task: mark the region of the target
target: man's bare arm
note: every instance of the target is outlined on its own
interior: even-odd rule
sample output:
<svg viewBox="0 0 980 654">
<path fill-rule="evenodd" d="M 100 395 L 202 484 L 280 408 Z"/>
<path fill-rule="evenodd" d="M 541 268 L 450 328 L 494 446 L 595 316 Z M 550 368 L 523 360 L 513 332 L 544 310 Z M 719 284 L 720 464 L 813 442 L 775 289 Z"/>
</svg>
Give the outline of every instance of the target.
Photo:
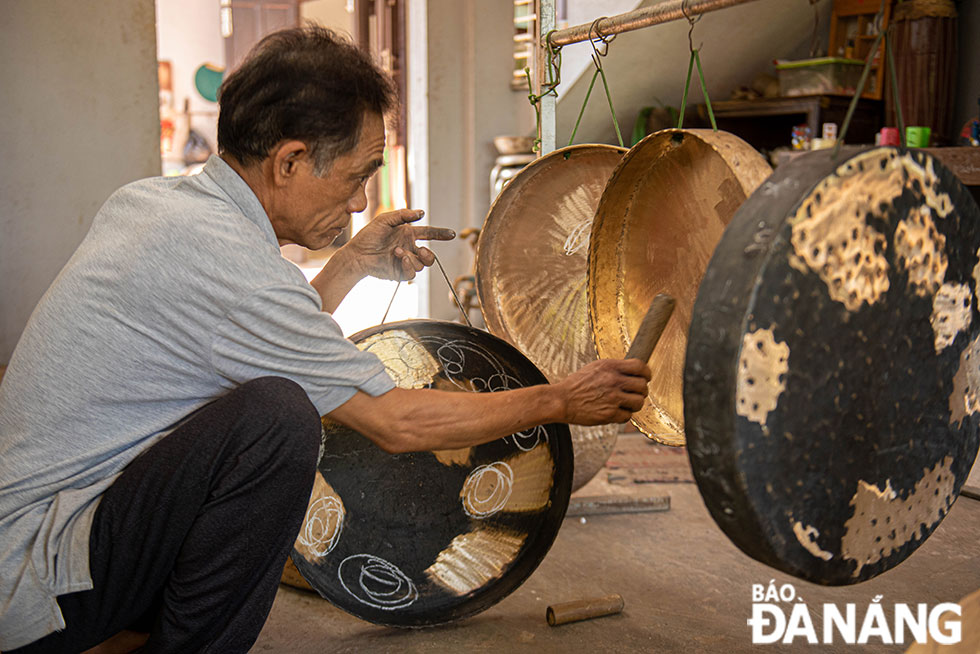
<svg viewBox="0 0 980 654">
<path fill-rule="evenodd" d="M 650 371 L 642 361 L 633 360 L 603 360 L 592 363 L 557 384 L 535 386 L 493 393 L 468 393 L 425 389 L 417 390 L 395 389 L 376 398 L 359 392 L 347 402 L 330 413 L 329 417 L 360 432 L 384 450 L 392 453 L 457 448 L 477 445 L 545 423 L 560 422 L 585 425 L 624 422 L 641 407 L 646 396 Z"/>
<path fill-rule="evenodd" d="M 311 284 L 321 297 L 322 310 L 332 314 L 349 292 L 365 275 L 351 258 L 350 252 L 342 248 L 333 254 L 318 274 L 311 280 Z"/>
</svg>

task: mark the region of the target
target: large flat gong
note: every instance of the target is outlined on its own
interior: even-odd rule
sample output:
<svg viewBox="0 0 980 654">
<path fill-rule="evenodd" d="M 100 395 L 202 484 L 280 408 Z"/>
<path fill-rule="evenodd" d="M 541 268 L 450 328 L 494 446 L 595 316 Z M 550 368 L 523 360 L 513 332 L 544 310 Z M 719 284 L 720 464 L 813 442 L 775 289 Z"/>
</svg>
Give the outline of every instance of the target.
<svg viewBox="0 0 980 654">
<path fill-rule="evenodd" d="M 676 298 L 675 310 L 649 363 L 653 374 L 646 403 L 631 421 L 650 438 L 668 445 L 684 445 L 684 429 L 682 391 L 686 334 L 697 289 L 714 247 L 737 208 L 772 171 L 759 153 L 733 134 L 700 129 L 686 130 L 669 129 L 647 136 L 628 152 L 608 182 L 595 214 L 588 256 L 588 300 L 596 348 L 601 358 L 623 358 L 649 305 L 657 294 L 666 293 Z"/>
<path fill-rule="evenodd" d="M 980 329 L 976 297 L 980 280 L 980 210 L 958 179 L 924 151 L 878 148 L 869 150 L 845 149 L 835 158 L 829 150 L 810 153 L 780 168 L 739 209 L 714 253 L 697 297 L 687 350 L 684 392 L 688 447 L 696 479 L 712 517 L 744 552 L 767 564 L 813 582 L 836 585 L 863 581 L 895 566 L 911 554 L 939 524 L 957 496 L 977 453 L 980 403 Z"/>
<path fill-rule="evenodd" d="M 477 259 L 477 287 L 488 331 L 510 342 L 520 350 L 554 383 L 598 358 L 589 325 L 586 289 L 589 238 L 596 207 L 605 185 L 626 149 L 603 145 L 576 145 L 552 152 L 527 166 L 511 180 L 492 205 L 481 231 Z M 570 425 L 574 459 L 573 490 L 582 487 L 603 467 L 615 444 L 620 425 L 588 427 Z"/>
<path fill-rule="evenodd" d="M 487 608 L 509 594 L 531 574 L 551 546 L 568 505 L 573 457 L 566 425 L 544 425 L 479 446 L 459 450 L 389 455 L 356 432 L 325 419 L 323 447 L 309 507 L 292 553 L 294 565 L 314 589 L 338 607 L 370 622 L 396 626 L 425 626 L 457 620 Z M 419 320 L 393 323 L 365 330 L 351 337 L 360 349 L 376 353 L 400 388 L 433 388 L 463 392 L 494 392 L 547 382 L 541 373 L 512 346 L 482 331 L 452 323 Z"/>
</svg>

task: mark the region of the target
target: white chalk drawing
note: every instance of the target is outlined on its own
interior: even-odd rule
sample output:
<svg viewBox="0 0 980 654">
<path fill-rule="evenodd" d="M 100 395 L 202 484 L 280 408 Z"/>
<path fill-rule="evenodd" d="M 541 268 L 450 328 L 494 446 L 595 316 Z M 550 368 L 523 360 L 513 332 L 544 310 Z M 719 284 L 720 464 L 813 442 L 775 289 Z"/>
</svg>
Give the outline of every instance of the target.
<svg viewBox="0 0 980 654">
<path fill-rule="evenodd" d="M 547 442 L 548 438 L 547 431 L 542 424 L 527 430 L 519 432 L 507 437 L 519 449 L 523 451 L 530 451 L 536 447 L 542 440 Z"/>
<path fill-rule="evenodd" d="M 338 578 L 344 589 L 355 599 L 368 606 L 383 610 L 396 610 L 408 607 L 418 599 L 419 595 L 414 583 L 396 566 L 388 561 L 369 554 L 359 554 L 346 557 L 338 567 Z"/>
<path fill-rule="evenodd" d="M 459 339 L 448 339 L 432 335 L 414 336 L 400 330 L 393 330 L 387 333 L 377 334 L 359 345 L 363 350 L 377 354 L 398 385 L 402 386 L 401 380 L 408 378 L 411 382 L 408 387 L 417 388 L 432 388 L 435 382 L 434 375 L 431 369 L 431 357 L 435 357 L 445 379 L 462 391 L 471 392 L 494 392 L 522 388 L 524 384 L 509 374 L 503 364 L 490 351 L 475 343 Z M 546 429 L 540 425 L 506 437 L 520 450 L 529 451 L 542 442 L 548 442 L 549 437 Z M 489 368 L 489 374 L 483 377 L 470 377 L 464 376 L 468 361 L 472 364 L 475 359 L 478 365 L 482 359 L 483 365 L 479 368 Z M 426 350 L 426 356 L 420 356 L 420 350 Z"/>
<path fill-rule="evenodd" d="M 303 528 L 297 539 L 301 543 L 309 548 L 312 553 L 317 556 L 323 556 L 330 552 L 339 541 L 343 527 L 345 512 L 343 505 L 337 497 L 331 496 L 326 496 L 319 498 L 309 506 L 304 522 Z"/>
<path fill-rule="evenodd" d="M 584 249 L 588 249 L 593 219 L 593 212 L 589 212 L 589 215 L 571 230 L 563 245 L 563 251 L 566 256 L 570 256 Z"/>
<path fill-rule="evenodd" d="M 488 517 L 500 511 L 506 504 L 512 493 L 514 476 L 512 468 L 505 462 L 499 461 L 494 463 L 480 466 L 471 471 L 464 483 L 461 495 L 464 512 L 471 517 L 481 519 Z"/>
</svg>

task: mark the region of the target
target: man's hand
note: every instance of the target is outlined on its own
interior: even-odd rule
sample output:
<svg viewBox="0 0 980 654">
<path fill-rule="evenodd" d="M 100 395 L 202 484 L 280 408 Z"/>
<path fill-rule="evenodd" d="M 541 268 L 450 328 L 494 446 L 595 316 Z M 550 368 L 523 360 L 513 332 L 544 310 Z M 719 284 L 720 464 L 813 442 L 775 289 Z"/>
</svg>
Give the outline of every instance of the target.
<svg viewBox="0 0 980 654">
<path fill-rule="evenodd" d="M 435 261 L 435 254 L 426 247 L 417 245 L 416 240 L 452 240 L 456 233 L 451 229 L 428 226 L 418 226 L 411 224 L 423 217 L 424 211 L 404 209 L 380 214 L 359 231 L 344 248 L 349 250 L 354 263 L 363 274 L 383 279 L 396 280 L 411 280 L 424 267 L 432 265 Z"/>
<path fill-rule="evenodd" d="M 590 425 L 625 422 L 642 407 L 647 394 L 647 385 L 651 377 L 649 366 L 637 359 L 604 359 L 586 365 L 556 385 L 562 389 L 566 404 L 566 422 L 573 424 Z"/>
</svg>

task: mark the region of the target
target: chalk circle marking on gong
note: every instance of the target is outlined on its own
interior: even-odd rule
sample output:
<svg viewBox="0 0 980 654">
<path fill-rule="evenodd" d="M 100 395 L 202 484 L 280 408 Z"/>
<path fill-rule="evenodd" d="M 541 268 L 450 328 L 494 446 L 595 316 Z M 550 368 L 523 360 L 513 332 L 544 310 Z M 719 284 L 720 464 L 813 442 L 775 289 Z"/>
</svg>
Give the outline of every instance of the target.
<svg viewBox="0 0 980 654">
<path fill-rule="evenodd" d="M 488 517 L 500 511 L 506 504 L 510 497 L 513 490 L 513 470 L 507 463 L 500 461 L 477 467 L 470 473 L 465 481 L 461 492 L 461 496 L 464 512 L 472 518 L 481 519 Z"/>
<path fill-rule="evenodd" d="M 342 532 L 345 515 L 344 506 L 338 498 L 333 496 L 320 497 L 309 506 L 304 523 L 303 529 L 298 538 L 299 542 L 308 547 L 315 556 L 323 556 L 327 554 L 336 546 Z"/>
<path fill-rule="evenodd" d="M 383 610 L 395 610 L 407 607 L 415 602 L 420 597 L 412 580 L 396 566 L 388 561 L 369 554 L 350 555 L 342 561 L 338 567 L 338 579 L 345 590 L 355 599 L 368 606 Z"/>
<path fill-rule="evenodd" d="M 520 450 L 526 452 L 533 450 L 541 441 L 548 442 L 548 433 L 542 424 L 538 426 L 522 432 L 516 433 L 506 438 L 511 438 L 514 445 Z"/>
</svg>

